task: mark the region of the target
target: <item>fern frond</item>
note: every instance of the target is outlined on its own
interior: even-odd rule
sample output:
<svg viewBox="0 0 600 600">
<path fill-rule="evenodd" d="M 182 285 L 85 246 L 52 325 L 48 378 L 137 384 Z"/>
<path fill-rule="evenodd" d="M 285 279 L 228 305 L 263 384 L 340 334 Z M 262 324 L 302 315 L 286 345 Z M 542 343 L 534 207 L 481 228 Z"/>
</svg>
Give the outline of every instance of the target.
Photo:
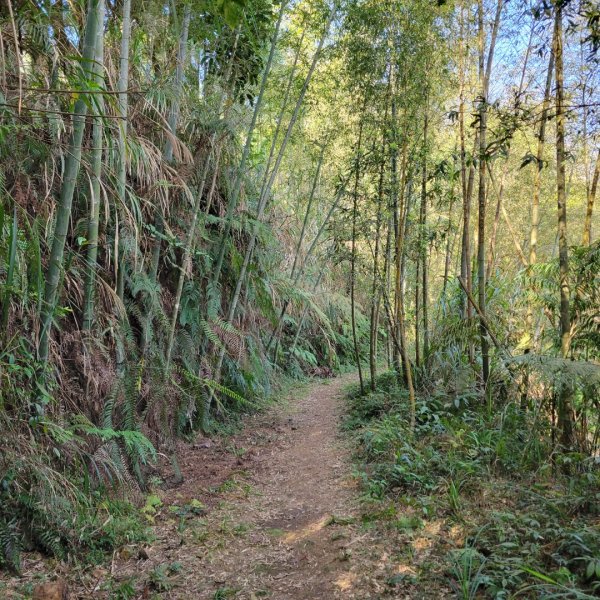
<svg viewBox="0 0 600 600">
<path fill-rule="evenodd" d="M 0 519 L 0 566 L 5 566 L 19 573 L 21 569 L 21 536 L 17 527 L 17 521 L 14 519 L 7 523 Z"/>
</svg>

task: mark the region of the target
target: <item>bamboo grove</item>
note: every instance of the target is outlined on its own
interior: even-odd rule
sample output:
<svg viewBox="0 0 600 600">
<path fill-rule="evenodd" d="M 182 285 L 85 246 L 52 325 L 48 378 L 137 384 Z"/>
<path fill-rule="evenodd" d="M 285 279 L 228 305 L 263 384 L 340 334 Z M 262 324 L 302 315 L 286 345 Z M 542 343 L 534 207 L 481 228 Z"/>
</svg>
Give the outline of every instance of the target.
<svg viewBox="0 0 600 600">
<path fill-rule="evenodd" d="M 547 416 L 554 424 L 548 432 L 557 451 L 597 455 L 599 444 L 600 250 L 595 202 L 600 172 L 599 130 L 598 7 L 588 0 L 546 2 L 383 0 L 80 0 L 3 0 L 0 11 L 0 300 L 1 304 L 0 421 L 4 434 L 1 456 L 0 562 L 17 568 L 24 528 L 30 543 L 60 556 L 87 538 L 73 535 L 72 508 L 88 520 L 103 484 L 143 490 L 157 453 L 169 455 L 174 482 L 181 481 L 176 442 L 200 429 L 210 433 L 228 414 L 256 409 L 281 376 L 301 377 L 355 365 L 364 392 L 388 366 L 409 392 L 411 425 L 415 425 L 415 396 L 439 390 L 486 405 L 492 412 L 508 401 Z"/>
</svg>

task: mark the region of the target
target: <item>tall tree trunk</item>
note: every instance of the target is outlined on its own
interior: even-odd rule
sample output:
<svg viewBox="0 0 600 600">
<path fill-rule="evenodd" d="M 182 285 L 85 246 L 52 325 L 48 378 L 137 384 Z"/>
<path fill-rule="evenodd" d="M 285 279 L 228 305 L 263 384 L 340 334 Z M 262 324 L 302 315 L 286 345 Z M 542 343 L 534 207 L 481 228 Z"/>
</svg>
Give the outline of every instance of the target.
<svg viewBox="0 0 600 600">
<path fill-rule="evenodd" d="M 416 260 L 415 271 L 415 290 L 414 295 L 415 309 L 414 320 L 415 342 L 415 366 L 418 371 L 421 364 L 421 290 L 420 286 L 421 280 L 421 254 L 419 249 Z M 417 375 L 415 375 L 415 379 L 417 379 Z"/>
<path fill-rule="evenodd" d="M 570 297 L 567 228 L 565 161 L 565 124 L 564 91 L 563 44 L 562 5 L 558 2 L 555 6 L 554 33 L 556 105 L 556 148 L 557 170 L 557 201 L 560 291 L 560 321 L 561 355 L 563 359 L 567 359 L 569 354 L 571 329 L 570 314 Z M 558 424 L 562 446 L 568 450 L 573 446 L 572 383 L 566 378 L 561 384 L 559 395 L 558 414 Z"/>
<path fill-rule="evenodd" d="M 82 93 L 75 103 L 73 114 L 73 127 L 66 154 L 63 181 L 57 208 L 55 228 L 47 272 L 41 316 L 42 326 L 38 349 L 39 359 L 43 362 L 48 362 L 51 330 L 57 298 L 65 245 L 71 215 L 72 203 L 81 161 L 82 146 L 87 110 L 87 100 Z M 89 81 L 85 74 L 92 71 L 96 54 L 96 44 L 100 27 L 98 5 L 102 0 L 89 0 L 83 44 L 83 52 L 80 66 L 82 74 L 81 82 Z M 89 84 L 82 91 L 91 91 Z"/>
<path fill-rule="evenodd" d="M 371 387 L 372 391 L 376 390 L 377 359 L 378 317 L 380 298 L 378 290 L 380 284 L 379 279 L 379 259 L 381 244 L 381 232 L 383 205 L 385 162 L 385 137 L 381 144 L 383 150 L 381 159 L 379 177 L 377 197 L 377 212 L 376 221 L 375 244 L 373 263 L 371 294 L 370 322 L 369 359 Z"/>
<path fill-rule="evenodd" d="M 395 245 L 395 238 L 392 240 L 393 222 L 393 218 L 390 214 L 386 220 L 386 241 L 384 261 L 384 280 L 382 284 L 382 289 L 384 300 L 384 304 L 391 297 L 392 259 L 392 245 Z M 395 358 L 395 351 L 392 338 L 394 324 L 391 318 L 391 311 L 386 311 L 388 319 L 387 323 L 386 350 L 387 367 L 390 371 L 395 365 L 394 356 Z M 388 206 L 388 214 L 391 213 Z"/>
<path fill-rule="evenodd" d="M 355 182 L 353 196 L 352 223 L 351 252 L 351 273 L 350 290 L 351 312 L 351 322 L 355 359 L 358 371 L 361 396 L 365 392 L 357 330 L 356 324 L 355 303 L 356 271 L 356 256 L 357 216 L 361 161 L 361 150 L 363 130 L 363 116 L 359 126 L 355 174 Z"/>
<path fill-rule="evenodd" d="M 461 71 L 461 99 L 459 111 L 459 123 L 461 142 L 461 174 L 463 190 L 463 235 L 461 257 L 461 277 L 466 283 L 468 293 L 472 293 L 472 279 L 470 262 L 471 256 L 470 229 L 471 200 L 474 183 L 475 167 L 473 163 L 470 167 L 467 183 L 464 134 L 464 67 Z M 481 96 L 480 101 L 480 107 L 487 115 L 487 92 L 492 69 L 495 47 L 503 4 L 503 0 L 498 0 L 487 58 L 487 65 L 485 61 L 485 33 L 484 29 L 482 0 L 478 0 L 478 6 L 479 72 Z M 481 148 L 485 146 L 485 139 L 482 145 L 481 137 L 482 122 L 476 133 L 474 143 L 474 154 L 479 154 L 481 160 Z M 465 312 L 468 318 L 473 317 L 472 308 L 469 302 L 465 300 Z M 461 8 L 461 35 L 464 31 L 464 15 Z M 480 183 L 482 170 L 479 164 Z M 471 356 L 473 350 L 469 346 L 469 355 Z M 485 184 L 485 169 L 482 177 Z M 480 243 L 478 235 L 478 253 Z M 465 52 L 460 52 L 462 57 Z M 487 129 L 485 123 L 483 129 Z"/>
<path fill-rule="evenodd" d="M 118 94 L 118 146 L 117 169 L 117 192 L 121 208 L 126 205 L 126 145 L 128 130 L 128 100 L 129 74 L 129 48 L 131 33 L 131 0 L 124 0 L 122 12 L 122 28 L 119 65 Z M 124 296 L 124 285 L 125 261 L 123 243 L 123 230 L 119 236 L 120 246 L 117 259 L 117 284 L 116 289 L 117 295 L 122 301 Z"/>
<path fill-rule="evenodd" d="M 442 292 L 442 298 L 445 302 L 449 277 L 452 254 L 455 236 L 452 230 L 452 216 L 455 199 L 455 180 L 453 176 L 450 193 L 450 198 L 448 210 L 448 227 L 446 233 L 447 236 L 446 241 L 446 245 L 444 267 L 444 274 Z M 456 174 L 456 158 L 454 164 L 454 171 Z"/>
<path fill-rule="evenodd" d="M 395 98 L 392 98 L 391 105 L 392 131 L 393 131 L 392 144 L 390 145 L 391 153 L 391 196 L 390 200 L 391 224 L 393 231 L 394 252 L 393 256 L 394 262 L 394 285 L 395 289 L 394 298 L 394 312 L 397 316 L 400 310 L 399 306 L 401 290 L 401 255 L 398 254 L 398 241 L 401 235 L 400 228 L 400 218 L 398 202 L 398 131 L 396 102 Z M 394 358 L 393 362 L 398 375 L 402 375 L 402 358 L 399 346 L 395 345 L 393 349 Z M 391 328 L 397 330 L 399 326 L 396 318 L 396 323 L 391 324 Z M 392 257 L 390 253 L 389 267 L 390 273 L 392 266 Z M 398 339 L 397 331 L 393 333 Z M 389 248 L 391 253 L 391 244 L 388 244 Z M 388 287 L 391 288 L 391 281 Z"/>
<path fill-rule="evenodd" d="M 530 274 L 537 260 L 537 245 L 540 216 L 540 198 L 542 175 L 546 127 L 551 96 L 554 65 L 554 47 L 550 53 L 546 78 L 544 96 L 538 134 L 538 141 L 534 167 L 534 173 L 533 192 L 531 208 L 531 220 L 529 244 L 528 270 Z M 530 301 L 527 308 L 526 326 L 529 342 L 523 353 L 529 354 L 533 348 L 534 339 L 533 316 L 534 307 Z M 521 408 L 526 409 L 528 401 L 529 376 L 527 370 L 524 375 L 523 388 L 521 394 Z"/>
<path fill-rule="evenodd" d="M 487 90 L 484 58 L 485 44 L 484 16 L 483 11 L 483 0 L 478 0 L 479 53 L 479 65 L 481 96 L 479 100 L 479 166 L 478 211 L 478 252 L 477 256 L 478 286 L 478 300 L 481 313 L 480 320 L 480 331 L 482 366 L 482 382 L 484 390 L 486 390 L 489 377 L 489 344 L 485 325 L 486 303 L 485 243 L 486 187 L 486 159 L 487 107 Z M 488 68 L 492 66 L 488 63 Z"/>
<path fill-rule="evenodd" d="M 597 191 L 599 176 L 600 178 L 600 148 L 597 154 L 593 176 L 590 188 L 587 195 L 587 202 L 583 236 L 582 241 L 582 245 L 587 246 L 591 245 L 592 235 L 592 218 L 595 199 Z"/>
<path fill-rule="evenodd" d="M 461 181 L 463 204 L 463 216 L 461 250 L 461 261 L 460 276 L 466 283 L 468 293 L 472 292 L 471 272 L 469 266 L 469 260 L 471 244 L 470 242 L 471 184 L 473 173 L 473 166 L 469 166 L 469 182 L 467 178 L 467 168 L 465 126 L 465 46 L 464 42 L 465 30 L 465 24 L 464 5 L 461 4 L 460 15 L 460 56 L 459 75 L 460 79 L 459 104 L 459 127 L 460 149 Z M 465 297 L 464 304 L 464 315 L 470 320 L 472 316 L 472 307 Z"/>
<path fill-rule="evenodd" d="M 98 93 L 94 103 L 95 118 L 93 122 L 91 167 L 90 206 L 87 236 L 87 259 L 84 288 L 84 305 L 82 329 L 87 332 L 91 331 L 94 318 L 95 294 L 95 285 L 97 269 L 98 241 L 100 206 L 103 136 L 104 102 L 102 93 Z M 97 30 L 96 53 L 94 68 L 95 81 L 98 91 L 102 92 L 104 88 L 104 34 L 103 27 L 98 26 Z M 103 0 L 97 4 L 97 18 L 99 23 L 104 23 L 104 4 Z"/>
<path fill-rule="evenodd" d="M 396 310 L 397 332 L 393 335 L 398 341 L 397 349 L 401 357 L 404 378 L 409 394 L 409 422 L 411 430 L 414 430 L 416 411 L 416 402 L 411 365 L 407 349 L 403 284 L 404 280 L 404 247 L 409 211 L 410 191 L 407 195 L 407 150 L 405 141 L 403 154 L 401 182 L 398 205 L 398 222 L 396 242 Z"/>
<path fill-rule="evenodd" d="M 128 100 L 129 74 L 129 48 L 131 33 L 131 0 L 124 0 L 122 12 L 122 28 L 119 67 L 118 92 L 118 141 L 117 184 L 117 192 L 120 205 L 115 211 L 118 223 L 115 224 L 116 231 L 121 230 L 118 234 L 118 242 L 117 255 L 115 263 L 116 271 L 116 293 L 122 304 L 124 299 L 125 275 L 126 262 L 124 245 L 125 229 L 119 224 L 124 222 L 124 217 L 118 218 L 119 214 L 125 215 L 126 197 L 126 161 L 128 122 Z M 124 373 L 125 365 L 125 353 L 123 337 L 121 332 L 117 332 L 116 339 L 116 350 L 117 372 L 120 376 Z"/>
<path fill-rule="evenodd" d="M 408 183 L 408 140 L 405 135 L 402 140 L 402 158 L 400 176 L 400 185 L 398 185 L 398 166 L 399 130 L 395 97 L 397 90 L 397 80 L 392 69 L 390 79 L 394 82 L 392 86 L 393 92 L 391 105 L 392 129 L 393 134 L 391 140 L 391 206 L 393 222 L 394 248 L 394 315 L 393 317 L 388 295 L 385 300 L 390 323 L 394 317 L 396 321 L 390 328 L 391 337 L 394 341 L 394 365 L 399 378 L 401 373 L 406 387 L 409 392 L 409 419 L 411 430 L 414 426 L 416 406 L 411 365 L 407 349 L 404 301 L 405 263 L 404 241 L 406 237 L 411 194 Z"/>
<path fill-rule="evenodd" d="M 421 249 L 422 289 L 423 341 L 423 359 L 426 360 L 429 353 L 428 290 L 428 245 L 426 237 L 427 219 L 427 155 L 428 115 L 426 111 L 424 120 L 423 137 L 422 179 L 420 217 L 421 225 Z M 427 112 L 427 105 L 425 109 Z"/>
</svg>

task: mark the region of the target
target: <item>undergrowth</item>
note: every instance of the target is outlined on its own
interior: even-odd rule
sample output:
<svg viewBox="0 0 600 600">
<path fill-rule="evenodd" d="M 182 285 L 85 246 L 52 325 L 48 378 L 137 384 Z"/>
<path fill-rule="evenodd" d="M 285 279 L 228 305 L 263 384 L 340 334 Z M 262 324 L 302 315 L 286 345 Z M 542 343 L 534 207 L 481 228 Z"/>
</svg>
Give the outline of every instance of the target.
<svg viewBox="0 0 600 600">
<path fill-rule="evenodd" d="M 433 577 L 451 582 L 459 598 L 491 597 L 593 598 L 600 593 L 600 475 L 597 460 L 575 452 L 560 455 L 553 452 L 551 425 L 543 414 L 532 410 L 525 412 L 512 401 L 493 411 L 474 396 L 424 395 L 417 398 L 417 421 L 414 433 L 409 430 L 408 394 L 399 383 L 395 373 L 389 372 L 378 377 L 376 391 L 361 396 L 357 388 L 348 393 L 349 408 L 343 427 L 352 433 L 358 446 L 359 471 L 367 499 L 388 507 L 373 513 L 376 520 L 401 529 L 409 536 L 414 527 L 401 524 L 405 521 L 441 523 L 442 529 L 436 542 L 436 560 L 442 565 L 434 575 L 421 564 L 419 584 Z"/>
<path fill-rule="evenodd" d="M 63 427 L 49 420 L 40 419 L 29 425 L 28 436 L 18 435 L 3 422 L 6 442 L 0 455 L 0 566 L 20 574 L 22 567 L 22 552 L 36 550 L 58 559 L 86 564 L 102 562 L 108 552 L 125 544 L 149 540 L 149 533 L 138 510 L 130 500 L 133 494 L 139 490 L 123 464 L 126 452 L 153 452 L 151 443 L 138 432 L 120 432 L 83 426 L 82 421 Z M 95 437 L 101 445 L 93 455 L 88 453 L 90 437 Z M 116 439 L 125 440 L 119 445 Z"/>
<path fill-rule="evenodd" d="M 108 395 L 96 425 L 79 410 L 65 415 L 56 399 L 59 390 L 49 384 L 32 355 L 5 351 L 0 357 L 0 374 L 4 375 L 0 399 L 0 429 L 3 433 L 0 455 L 0 567 L 19 573 L 22 569 L 22 552 L 35 550 L 64 561 L 86 563 L 100 563 L 107 553 L 127 543 L 147 540 L 149 534 L 134 504 L 143 484 L 142 469 L 157 459 L 157 453 L 153 444 L 140 430 L 128 407 L 127 394 L 117 402 L 117 391 Z"/>
</svg>

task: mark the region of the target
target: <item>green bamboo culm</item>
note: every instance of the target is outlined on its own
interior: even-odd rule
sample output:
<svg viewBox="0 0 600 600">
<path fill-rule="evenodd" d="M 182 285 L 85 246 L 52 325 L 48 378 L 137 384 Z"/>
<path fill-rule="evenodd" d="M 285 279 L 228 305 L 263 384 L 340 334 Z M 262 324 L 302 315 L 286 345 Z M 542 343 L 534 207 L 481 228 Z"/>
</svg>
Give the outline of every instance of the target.
<svg viewBox="0 0 600 600">
<path fill-rule="evenodd" d="M 13 282 L 14 278 L 18 243 L 18 223 L 16 205 L 13 208 L 13 219 L 10 228 L 7 263 L 5 290 L 4 298 L 2 300 L 1 319 L 0 319 L 2 331 L 6 332 L 8 324 L 9 313 Z M 0 236 L 2 235 L 4 226 L 4 211 L 0 216 Z"/>
<path fill-rule="evenodd" d="M 87 258 L 84 297 L 83 330 L 89 332 L 92 328 L 95 303 L 95 286 L 97 267 L 99 221 L 100 213 L 100 196 L 101 184 L 103 136 L 104 131 L 103 124 L 104 101 L 102 93 L 97 94 L 93 103 L 95 116 L 93 125 L 91 162 L 92 168 L 90 191 L 90 207 L 87 238 Z M 96 61 L 94 65 L 95 81 L 97 91 L 102 92 L 104 88 L 104 54 L 103 31 L 99 26 L 97 30 L 96 53 Z M 102 23 L 104 19 L 104 2 L 97 2 L 98 22 Z"/>
<path fill-rule="evenodd" d="M 71 213 L 73 197 L 81 163 L 82 144 L 89 99 L 85 94 L 80 94 L 75 104 L 73 112 L 73 128 L 67 151 L 62 185 L 58 203 L 55 227 L 45 285 L 44 297 L 42 306 L 41 321 L 42 326 L 38 349 L 38 359 L 45 364 L 49 356 L 49 346 L 54 310 L 57 298 L 65 245 Z M 81 91 L 92 91 L 95 74 L 94 66 L 96 54 L 97 33 L 100 26 L 98 6 L 104 0 L 89 0 L 87 18 L 84 36 L 83 53 L 80 63 Z"/>
<path fill-rule="evenodd" d="M 119 246 L 116 264 L 116 292 L 119 299 L 123 302 L 124 294 L 125 252 L 123 243 L 125 232 L 122 223 L 125 219 L 121 213 L 125 213 L 127 180 L 126 161 L 128 122 L 128 96 L 127 89 L 129 85 L 129 49 L 131 33 L 131 0 L 124 0 L 122 8 L 122 21 L 118 87 L 118 101 L 117 106 L 119 119 L 118 126 L 118 141 L 116 163 L 117 178 L 116 187 L 119 204 L 115 214 L 121 215 L 121 231 L 119 235 Z M 121 365 L 124 360 L 121 349 L 122 343 L 118 342 L 117 346 L 119 355 L 118 361 Z"/>
</svg>

